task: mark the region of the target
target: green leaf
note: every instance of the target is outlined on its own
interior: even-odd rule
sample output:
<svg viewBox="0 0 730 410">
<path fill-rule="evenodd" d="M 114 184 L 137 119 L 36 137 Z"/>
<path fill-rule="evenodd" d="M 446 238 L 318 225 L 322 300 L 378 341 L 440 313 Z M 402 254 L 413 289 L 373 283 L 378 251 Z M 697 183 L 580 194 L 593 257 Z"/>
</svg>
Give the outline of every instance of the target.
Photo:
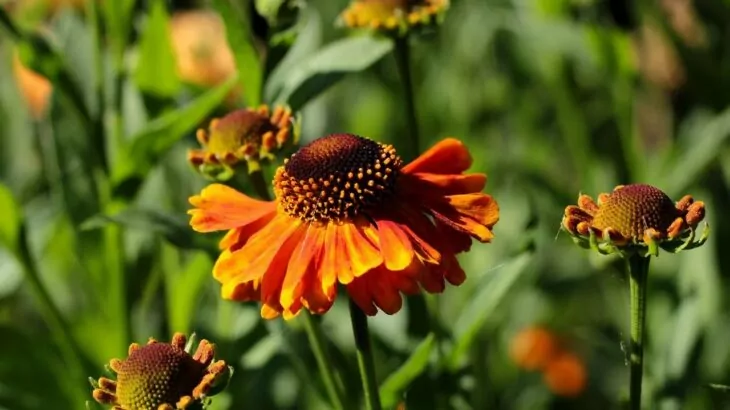
<svg viewBox="0 0 730 410">
<path fill-rule="evenodd" d="M 293 110 L 297 110 L 340 80 L 348 73 L 358 72 L 366 69 L 386 55 L 393 47 L 393 42 L 389 39 L 366 36 L 358 36 L 337 41 L 329 45 L 300 62 L 289 71 L 280 92 L 274 100 L 279 103 L 288 103 Z"/>
<path fill-rule="evenodd" d="M 14 252 L 18 250 L 18 244 L 20 231 L 22 222 L 20 209 L 14 198 L 12 193 L 9 188 L 0 183 L 0 215 L 3 215 L 0 219 L 0 243 Z"/>
<path fill-rule="evenodd" d="M 114 1 L 106 1 L 100 2 L 105 23 L 110 41 L 111 47 L 116 60 L 120 63 L 122 58 L 127 44 L 131 26 L 131 20 L 136 0 L 116 0 Z"/>
<path fill-rule="evenodd" d="M 469 351 L 480 330 L 490 316 L 497 308 L 529 264 L 532 259 L 532 253 L 522 253 L 508 262 L 497 271 L 486 274 L 482 279 L 477 290 L 456 321 L 454 333 L 456 342 L 444 364 L 451 370 L 456 370 Z"/>
<path fill-rule="evenodd" d="M 240 85 L 243 90 L 246 106 L 255 106 L 260 105 L 263 80 L 263 67 L 258 52 L 255 47 L 248 23 L 249 19 L 246 12 L 236 6 L 229 0 L 214 0 L 213 4 L 223 18 L 226 28 L 227 39 L 233 52 L 238 72 Z"/>
<path fill-rule="evenodd" d="M 187 219 L 181 216 L 168 214 L 151 209 L 129 208 L 113 215 L 98 215 L 88 219 L 81 225 L 81 229 L 86 230 L 99 229 L 111 223 L 122 225 L 131 228 L 142 229 L 160 234 L 172 244 L 179 248 L 186 249 L 201 249 L 216 252 L 215 245 L 209 241 L 202 235 L 193 231 L 188 224 Z"/>
<path fill-rule="evenodd" d="M 680 143 L 676 147 L 676 156 L 666 167 L 665 177 L 663 186 L 665 191 L 671 197 L 678 197 L 685 194 L 687 189 L 694 183 L 699 180 L 701 176 L 718 157 L 722 151 L 721 149 L 730 135 L 730 108 L 713 117 L 701 114 L 687 120 L 688 124 L 684 124 L 684 131 L 680 137 Z"/>
<path fill-rule="evenodd" d="M 293 45 L 276 67 L 272 70 L 264 87 L 264 91 L 265 101 L 270 102 L 274 101 L 283 88 L 286 81 L 292 70 L 296 68 L 299 62 L 304 60 L 308 56 L 316 52 L 322 41 L 322 29 L 321 19 L 316 9 L 308 6 L 302 14 L 300 23 L 302 26 L 296 40 Z"/>
<path fill-rule="evenodd" d="M 168 150 L 187 133 L 194 129 L 222 102 L 238 80 L 235 75 L 225 82 L 203 94 L 187 105 L 177 110 L 165 114 L 151 121 L 142 131 L 131 137 L 131 142 L 127 149 L 127 158 L 119 162 L 121 166 L 114 171 L 114 180 L 117 184 L 134 175 L 145 175 L 152 167 L 160 156 Z"/>
<path fill-rule="evenodd" d="M 402 394 L 413 380 L 425 371 L 433 350 L 436 345 L 434 334 L 429 334 L 416 348 L 412 354 L 404 364 L 390 375 L 381 385 L 379 391 L 381 403 L 384 408 L 393 408 L 402 398 Z"/>
<path fill-rule="evenodd" d="M 198 308 L 200 295 L 211 274 L 212 266 L 211 258 L 204 253 L 200 252 L 194 254 L 189 263 L 183 269 L 165 269 L 165 284 L 167 295 L 167 312 L 170 329 L 176 332 L 189 333 Z M 163 260 L 168 259 L 163 256 Z"/>
<path fill-rule="evenodd" d="M 148 17 L 142 35 L 140 43 L 140 54 L 134 77 L 137 85 L 142 91 L 162 97 L 175 96 L 181 86 L 177 75 L 175 57 L 171 44 L 169 33 L 169 19 L 164 0 L 152 0 L 149 5 Z"/>
<path fill-rule="evenodd" d="M 267 20 L 271 25 L 275 24 L 280 8 L 285 4 L 286 0 L 255 0 L 254 2 L 257 12 Z"/>
</svg>

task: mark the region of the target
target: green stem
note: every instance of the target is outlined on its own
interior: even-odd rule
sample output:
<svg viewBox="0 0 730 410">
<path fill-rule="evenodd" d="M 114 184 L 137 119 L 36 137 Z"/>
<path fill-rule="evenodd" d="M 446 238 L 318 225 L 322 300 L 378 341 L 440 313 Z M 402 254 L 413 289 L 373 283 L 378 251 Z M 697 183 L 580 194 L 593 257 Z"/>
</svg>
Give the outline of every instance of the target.
<svg viewBox="0 0 730 410">
<path fill-rule="evenodd" d="M 373 356 L 368 328 L 367 318 L 362 310 L 350 298 L 349 305 L 352 326 L 357 352 L 358 365 L 362 381 L 367 410 L 380 410 L 382 409 L 379 397 L 379 392 L 376 377 Z"/>
<path fill-rule="evenodd" d="M 399 75 L 403 84 L 405 97 L 406 113 L 409 130 L 409 144 L 407 147 L 407 151 L 404 156 L 406 160 L 411 160 L 418 156 L 420 151 L 419 146 L 419 130 L 418 126 L 412 77 L 410 63 L 410 52 L 408 44 L 408 36 L 396 39 L 395 46 L 395 56 Z"/>
<path fill-rule="evenodd" d="M 81 351 L 76 341 L 71 332 L 68 324 L 63 317 L 62 313 L 55 304 L 50 295 L 41 278 L 34 259 L 28 246 L 25 230 L 22 230 L 17 256 L 22 265 L 27 280 L 33 292 L 36 296 L 39 302 L 40 310 L 57 341 L 62 354 L 69 368 L 69 372 L 75 380 L 83 380 L 84 376 L 84 364 L 82 361 Z"/>
<path fill-rule="evenodd" d="M 638 410 L 641 408 L 641 400 L 643 369 L 643 358 L 646 303 L 647 281 L 650 258 L 635 254 L 628 257 L 627 264 L 630 282 L 631 325 L 630 362 L 630 410 Z"/>
<path fill-rule="evenodd" d="M 263 175 L 263 173 L 260 169 L 249 173 L 249 177 L 252 184 L 256 192 L 262 199 L 267 200 L 271 200 L 271 196 L 269 192 L 268 187 Z"/>
<path fill-rule="evenodd" d="M 328 395 L 332 405 L 335 410 L 345 410 L 343 393 L 338 384 L 334 368 L 328 356 L 324 340 L 319 329 L 319 325 L 309 313 L 305 312 L 302 315 L 304 319 L 305 328 L 310 345 L 313 352 Z"/>
</svg>

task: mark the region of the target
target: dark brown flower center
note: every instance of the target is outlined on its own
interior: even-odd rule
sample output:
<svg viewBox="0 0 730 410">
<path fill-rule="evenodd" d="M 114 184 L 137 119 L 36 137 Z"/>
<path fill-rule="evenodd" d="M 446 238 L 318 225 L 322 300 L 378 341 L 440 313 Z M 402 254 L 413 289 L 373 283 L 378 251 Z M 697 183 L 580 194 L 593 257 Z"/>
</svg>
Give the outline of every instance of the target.
<svg viewBox="0 0 730 410">
<path fill-rule="evenodd" d="M 333 134 L 314 141 L 298 151 L 278 169 L 274 182 L 276 194 L 285 212 L 292 216 L 311 222 L 322 222 L 350 218 L 378 204 L 393 192 L 398 173 L 402 165 L 402 161 L 392 146 L 383 144 L 361 137 L 349 134 Z"/>
<path fill-rule="evenodd" d="M 671 199 L 662 191 L 652 186 L 640 184 L 623 186 L 611 193 L 605 203 L 601 203 L 599 209 L 594 218 L 593 224 L 597 229 L 613 228 L 626 237 L 636 239 L 641 238 L 647 228 L 653 228 L 663 233 L 678 215 L 675 205 Z"/>
<path fill-rule="evenodd" d="M 195 387 L 200 381 L 205 371 L 205 367 L 184 351 L 166 343 L 154 343 L 139 348 L 131 353 L 127 359 L 122 362 L 118 373 L 117 388 L 117 397 L 122 408 L 130 410 L 139 410 L 156 409 L 163 404 L 175 404 L 183 396 L 190 395 Z"/>
</svg>

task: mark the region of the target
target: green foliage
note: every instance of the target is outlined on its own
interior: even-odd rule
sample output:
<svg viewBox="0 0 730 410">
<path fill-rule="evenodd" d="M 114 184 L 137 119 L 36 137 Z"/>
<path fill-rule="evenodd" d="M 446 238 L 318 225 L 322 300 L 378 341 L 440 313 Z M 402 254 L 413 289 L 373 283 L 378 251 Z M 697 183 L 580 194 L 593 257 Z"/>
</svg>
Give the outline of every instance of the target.
<svg viewBox="0 0 730 410">
<path fill-rule="evenodd" d="M 696 1 L 682 16 L 694 22 L 703 42 L 692 44 L 660 1 L 630 10 L 635 26 L 626 27 L 599 1 L 528 2 L 513 0 L 454 0 L 441 25 L 409 39 L 422 151 L 448 134 L 462 139 L 473 155 L 472 171 L 490 175 L 486 191 L 498 200 L 501 210 L 493 242 L 459 256 L 468 280 L 428 300 L 408 299 L 402 312 L 370 318 L 381 400 L 386 409 L 405 401 L 409 409 L 599 409 L 620 407 L 628 383 L 624 347 L 628 333 L 628 285 L 619 260 L 589 254 L 558 233 L 562 211 L 581 193 L 609 192 L 617 183 L 644 182 L 658 186 L 676 200 L 686 193 L 705 202 L 712 231 L 705 246 L 675 255 L 663 253 L 652 261 L 649 283 L 645 398 L 651 408 L 722 409 L 730 406 L 730 335 L 728 254 L 730 171 L 730 73 L 726 70 L 729 2 Z M 404 147 L 408 134 L 401 81 L 394 66 L 392 40 L 367 33 L 352 33 L 333 24 L 347 1 L 213 0 L 209 5 L 222 16 L 238 75 L 201 90 L 180 80 L 168 28 L 172 15 L 198 2 L 113 0 L 54 10 L 49 1 L 37 0 L 38 6 L 0 7 L 0 203 L 0 410 L 79 409 L 91 398 L 87 377 L 105 375 L 104 363 L 125 356 L 128 345 L 153 336 L 167 341 L 173 332 L 195 333 L 217 344 L 217 359 L 225 359 L 235 374 L 210 409 L 320 409 L 329 406 L 328 393 L 300 320 L 262 321 L 256 303 L 233 303 L 220 298 L 220 284 L 211 276 L 221 235 L 196 233 L 189 226 L 188 199 L 206 184 L 185 160 L 186 150 L 196 145 L 194 132 L 214 118 L 245 105 L 287 103 L 302 116 L 302 143 L 332 132 L 352 132 Z M 515 333 L 538 323 L 557 333 L 562 347 L 578 355 L 588 371 L 588 385 L 579 397 L 558 397 L 547 388 L 539 372 L 522 370 L 509 355 Z M 317 320 L 337 386 L 345 392 L 345 408 L 358 408 L 363 401 L 344 293 L 321 321 Z M 36 117 L 27 108 L 28 91 L 41 88 L 18 82 L 13 55 L 53 84 L 43 115 Z M 231 183 L 251 194 L 251 181 L 234 178 Z M 661 40 L 658 44 L 645 26 L 651 19 Z M 283 157 L 261 169 L 269 177 Z"/>
</svg>

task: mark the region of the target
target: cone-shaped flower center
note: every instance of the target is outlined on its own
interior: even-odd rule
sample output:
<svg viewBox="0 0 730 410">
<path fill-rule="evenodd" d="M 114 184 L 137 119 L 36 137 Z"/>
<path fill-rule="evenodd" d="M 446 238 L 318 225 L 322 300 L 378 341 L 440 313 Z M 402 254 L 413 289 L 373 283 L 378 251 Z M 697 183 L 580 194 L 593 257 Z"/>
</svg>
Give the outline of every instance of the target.
<svg viewBox="0 0 730 410">
<path fill-rule="evenodd" d="M 678 215 L 675 205 L 665 193 L 654 187 L 642 184 L 625 185 L 611 193 L 606 202 L 601 204 L 592 224 L 599 229 L 612 228 L 616 230 L 622 235 L 628 238 L 641 238 L 647 228 L 653 228 L 663 233 Z"/>
<path fill-rule="evenodd" d="M 191 393 L 202 377 L 205 371 L 205 366 L 195 360 L 183 350 L 166 343 L 155 343 L 141 347 L 130 354 L 128 358 L 119 364 L 116 394 L 121 407 L 126 410 L 154 410 L 163 404 L 175 403 L 182 397 Z"/>
<path fill-rule="evenodd" d="M 274 127 L 266 116 L 258 112 L 244 109 L 235 111 L 216 121 L 210 126 L 210 135 L 208 143 L 208 151 L 215 153 L 223 153 L 235 151 L 246 144 L 251 144 L 256 148 L 260 146 L 262 137 L 267 131 L 275 131 Z"/>
<path fill-rule="evenodd" d="M 325 222 L 353 217 L 369 207 L 377 204 L 393 192 L 397 175 L 402 165 L 402 161 L 392 146 L 383 144 L 361 137 L 349 134 L 334 134 L 316 140 L 299 150 L 277 170 L 274 185 L 276 194 L 285 212 L 292 216 L 311 222 Z"/>
</svg>

